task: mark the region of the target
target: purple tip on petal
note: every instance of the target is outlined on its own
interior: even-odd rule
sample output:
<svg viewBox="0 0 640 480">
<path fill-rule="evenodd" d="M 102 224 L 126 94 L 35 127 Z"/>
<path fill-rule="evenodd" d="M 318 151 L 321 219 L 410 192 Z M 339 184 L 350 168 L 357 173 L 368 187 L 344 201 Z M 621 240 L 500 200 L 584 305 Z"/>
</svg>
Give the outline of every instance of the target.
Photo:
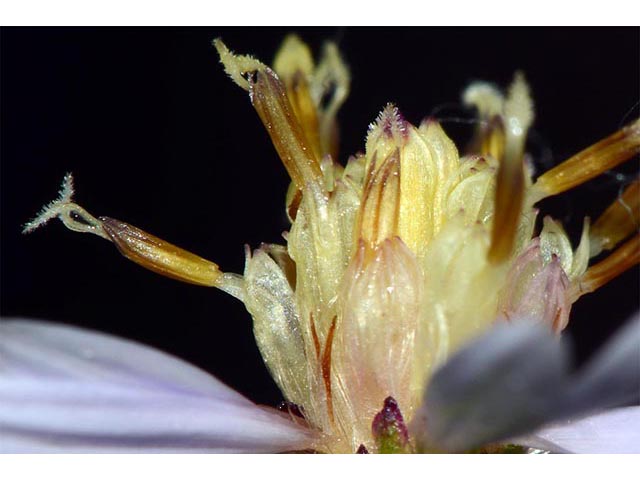
<svg viewBox="0 0 640 480">
<path fill-rule="evenodd" d="M 360 444 L 356 452 L 356 454 L 369 454 L 369 452 L 367 448 L 366 448 L 364 444 Z"/>
<path fill-rule="evenodd" d="M 376 119 L 375 125 L 389 138 L 397 138 L 406 139 L 408 133 L 407 122 L 394 104 L 388 103 Z"/>
<path fill-rule="evenodd" d="M 283 401 L 278 405 L 277 410 L 288 413 L 292 416 L 298 417 L 303 419 L 305 418 L 304 413 L 304 409 L 303 407 L 292 402 L 287 401 Z"/>
<path fill-rule="evenodd" d="M 408 431 L 399 407 L 396 400 L 390 396 L 385 399 L 383 408 L 374 418 L 372 425 L 372 432 L 380 453 L 399 453 L 403 452 L 408 442 Z"/>
</svg>

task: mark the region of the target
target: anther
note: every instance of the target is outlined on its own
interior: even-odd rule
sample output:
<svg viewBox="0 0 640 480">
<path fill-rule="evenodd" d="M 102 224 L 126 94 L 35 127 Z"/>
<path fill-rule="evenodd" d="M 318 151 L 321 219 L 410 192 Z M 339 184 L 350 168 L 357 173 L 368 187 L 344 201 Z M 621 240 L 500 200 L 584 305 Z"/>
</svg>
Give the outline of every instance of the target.
<svg viewBox="0 0 640 480">
<path fill-rule="evenodd" d="M 631 158 L 640 151 L 640 119 L 636 121 L 586 149 L 541 175 L 532 187 L 530 201 L 534 203 L 546 197 L 562 193 L 591 179 Z"/>
<path fill-rule="evenodd" d="M 640 179 L 635 179 L 624 191 L 620 197 L 615 200 L 595 222 L 590 234 L 591 257 L 595 256 L 604 250 L 610 250 L 632 233 L 640 230 Z"/>
<path fill-rule="evenodd" d="M 640 234 L 636 234 L 615 250 L 606 258 L 600 262 L 588 268 L 578 283 L 572 294 L 572 303 L 576 301 L 580 296 L 594 291 L 603 286 L 632 267 L 640 263 Z"/>
<path fill-rule="evenodd" d="M 497 175 L 495 202 L 495 211 L 493 222 L 491 244 L 488 256 L 490 261 L 497 263 L 501 262 L 509 258 L 512 252 L 524 199 L 525 181 L 523 157 L 526 138 L 528 130 L 533 120 L 533 108 L 528 87 L 522 73 L 517 73 L 511 86 L 504 107 L 504 125 L 506 138 L 503 157 L 501 161 Z"/>
</svg>

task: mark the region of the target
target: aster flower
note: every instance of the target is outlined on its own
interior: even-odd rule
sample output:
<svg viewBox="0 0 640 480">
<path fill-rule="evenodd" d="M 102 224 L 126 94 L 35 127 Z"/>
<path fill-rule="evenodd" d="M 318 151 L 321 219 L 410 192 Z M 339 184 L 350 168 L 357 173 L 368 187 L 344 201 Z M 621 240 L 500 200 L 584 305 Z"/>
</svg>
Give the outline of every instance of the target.
<svg viewBox="0 0 640 480">
<path fill-rule="evenodd" d="M 244 275 L 225 273 L 216 265 L 117 219 L 94 217 L 73 201 L 72 177 L 67 175 L 60 196 L 24 227 L 27 232 L 58 216 L 72 230 L 94 233 L 114 243 L 124 256 L 156 272 L 191 283 L 219 288 L 242 301 L 253 318 L 256 341 L 265 362 L 287 402 L 287 415 L 257 407 L 205 374 L 158 353 L 97 334 L 43 324 L 15 322 L 4 325 L 0 345 L 10 367 L 0 378 L 1 449 L 278 451 L 303 450 L 346 452 L 501 451 L 507 443 L 580 452 L 579 442 L 563 444 L 562 427 L 530 434 L 542 425 L 635 400 L 640 387 L 638 366 L 639 324 L 634 321 L 584 369 L 569 373 L 567 346 L 557 338 L 568 323 L 571 305 L 640 261 L 640 236 L 635 232 L 640 202 L 635 181 L 591 227 L 586 219 L 579 245 L 574 249 L 560 224 L 548 217 L 536 234 L 536 203 L 582 183 L 634 156 L 640 147 L 640 121 L 635 122 L 533 180 L 525 152 L 527 132 L 535 115 L 524 75 L 517 73 L 506 95 L 489 84 L 477 83 L 466 90 L 463 100 L 477 109 L 480 121 L 469 155 L 463 156 L 434 119 L 413 127 L 393 105 L 387 105 L 370 127 L 364 153 L 349 158 L 345 166 L 337 164 L 337 111 L 349 91 L 349 71 L 331 43 L 316 67 L 307 46 L 294 36 L 287 38 L 271 69 L 252 57 L 233 54 L 219 39 L 214 42 L 227 73 L 249 96 L 292 180 L 286 199 L 286 210 L 292 225 L 284 245 L 264 245 L 247 255 Z M 608 249 L 614 252 L 590 266 L 590 259 Z M 623 418 L 638 422 L 637 408 L 630 408 Z M 620 412 L 595 418 L 602 422 L 619 418 Z"/>
</svg>

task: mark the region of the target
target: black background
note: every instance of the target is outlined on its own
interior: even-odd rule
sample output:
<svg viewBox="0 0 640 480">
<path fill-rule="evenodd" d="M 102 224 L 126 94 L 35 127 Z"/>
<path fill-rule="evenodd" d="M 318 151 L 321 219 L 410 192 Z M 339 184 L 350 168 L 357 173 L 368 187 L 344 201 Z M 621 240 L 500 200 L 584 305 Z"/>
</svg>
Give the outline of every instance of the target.
<svg viewBox="0 0 640 480">
<path fill-rule="evenodd" d="M 486 79 L 506 86 L 517 68 L 524 70 L 531 84 L 536 105 L 535 131 L 530 143 L 540 168 L 554 164 L 616 130 L 637 115 L 640 29 L 474 29 L 440 28 L 406 29 L 332 28 L 321 29 L 213 28 L 187 29 L 144 28 L 140 29 L 2 29 L 1 308 L 2 316 L 27 316 L 77 324 L 135 339 L 170 352 L 205 369 L 260 403 L 275 403 L 281 399 L 263 364 L 252 337 L 250 318 L 240 302 L 216 290 L 186 285 L 155 275 L 120 257 L 111 244 L 94 236 L 72 233 L 57 222 L 26 237 L 20 234 L 21 225 L 55 196 L 65 171 L 74 172 L 78 202 L 94 214 L 119 218 L 218 263 L 224 271 L 243 272 L 243 245 L 280 241 L 280 233 L 288 228 L 283 207 L 288 179 L 245 93 L 225 76 L 210 41 L 220 35 L 235 52 L 253 54 L 269 64 L 284 34 L 297 30 L 318 52 L 324 38 L 337 40 L 352 71 L 352 92 L 340 115 L 342 130 L 341 161 L 363 147 L 367 127 L 387 101 L 394 101 L 413 124 L 431 113 L 444 119 L 469 115 L 457 105 L 461 90 L 473 79 Z M 575 304 L 569 329 L 575 340 L 579 358 L 584 358 L 638 307 L 638 268 Z M 560 198 L 543 201 L 542 210 L 563 220 L 575 241 L 584 215 L 596 216 L 612 201 L 629 174 L 639 171 L 636 158 L 620 169 L 626 176 L 606 175 Z M 469 131 L 469 126 L 447 120 L 444 127 L 461 141 Z"/>
</svg>

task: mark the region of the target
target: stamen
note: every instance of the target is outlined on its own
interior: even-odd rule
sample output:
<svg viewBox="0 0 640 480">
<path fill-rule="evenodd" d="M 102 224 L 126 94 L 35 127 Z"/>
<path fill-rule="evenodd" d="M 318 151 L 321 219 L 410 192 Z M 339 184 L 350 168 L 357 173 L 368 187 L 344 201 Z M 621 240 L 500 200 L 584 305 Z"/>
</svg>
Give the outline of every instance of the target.
<svg viewBox="0 0 640 480">
<path fill-rule="evenodd" d="M 498 170 L 496 182 L 495 211 L 493 222 L 491 245 L 488 256 L 491 262 L 498 263 L 508 259 L 512 252 L 524 200 L 525 180 L 523 157 L 527 132 L 533 120 L 533 109 L 528 87 L 521 73 L 517 73 L 509 90 L 509 94 L 504 106 L 505 130 L 506 138 L 504 156 Z"/>
<path fill-rule="evenodd" d="M 301 190 L 307 183 L 314 184 L 322 184 L 322 175 L 318 159 L 316 158 L 299 121 L 293 113 L 288 99 L 278 78 L 269 68 L 265 70 L 257 72 L 255 81 L 252 85 L 253 104 L 267 130 L 278 153 L 294 182 Z"/>
<path fill-rule="evenodd" d="M 298 189 L 294 182 L 291 182 L 287 190 L 285 201 L 287 214 L 291 223 L 293 223 L 297 217 L 297 213 L 303 200 L 302 191 Z"/>
<path fill-rule="evenodd" d="M 315 322 L 314 320 L 313 313 L 310 313 L 310 328 L 312 336 L 313 343 L 316 355 L 316 359 L 319 360 L 320 358 L 320 344 L 319 340 L 315 326 Z"/>
<path fill-rule="evenodd" d="M 631 158 L 640 151 L 640 119 L 636 121 L 579 153 L 540 176 L 531 189 L 531 201 L 534 203 L 544 198 L 561 193 L 585 182 Z"/>
<path fill-rule="evenodd" d="M 483 156 L 490 155 L 502 163 L 505 154 L 504 150 L 506 141 L 504 127 L 500 117 L 495 117 L 485 124 L 479 126 L 479 130 L 483 133 L 479 133 L 479 142 L 473 146 L 478 150 L 471 150 L 472 153 L 478 153 Z"/>
<path fill-rule="evenodd" d="M 397 150 L 377 169 L 374 160 L 370 167 L 372 174 L 365 186 L 361 208 L 358 229 L 357 238 L 363 240 L 372 248 L 386 239 L 390 238 L 396 234 L 398 227 L 400 200 L 400 164 L 399 151 Z"/>
<path fill-rule="evenodd" d="M 217 287 L 242 301 L 244 296 L 243 279 L 239 275 L 221 272 L 216 264 L 160 239 L 124 222 L 105 217 L 96 218 L 80 206 L 72 202 L 73 192 L 73 180 L 71 174 L 67 174 L 64 179 L 59 198 L 49 204 L 31 221 L 26 224 L 23 233 L 29 233 L 57 216 L 70 230 L 86 233 L 91 233 L 113 242 L 123 256 L 148 269 L 168 277 L 197 285 Z"/>
<path fill-rule="evenodd" d="M 591 293 L 604 285 L 630 268 L 640 263 L 640 233 L 636 235 L 623 244 L 604 260 L 588 268 L 587 270 L 572 293 L 572 303 L 576 301 L 579 297 L 587 293 Z"/>
<path fill-rule="evenodd" d="M 620 197 L 613 202 L 597 220 L 592 228 L 590 241 L 591 247 L 591 257 L 595 256 L 604 250 L 610 250 L 632 233 L 640 229 L 640 179 L 637 179 L 626 188 Z"/>
<path fill-rule="evenodd" d="M 124 222 L 107 217 L 101 217 L 103 227 L 122 255 L 134 262 L 148 269 L 165 276 L 186 282 L 204 286 L 218 286 L 222 273 L 216 264 L 200 257 Z"/>
<path fill-rule="evenodd" d="M 510 257 L 514 244 L 523 203 L 525 182 L 521 158 L 518 162 L 506 160 L 500 164 L 497 176 L 495 203 L 495 211 L 493 222 L 491 245 L 488 255 L 489 260 L 494 263 L 502 262 Z"/>
<path fill-rule="evenodd" d="M 500 90 L 492 84 L 485 82 L 474 82 L 467 87 L 463 93 L 462 98 L 464 105 L 475 107 L 478 111 L 479 116 L 483 119 L 490 119 L 496 116 L 500 116 L 503 111 L 504 97 Z"/>
<path fill-rule="evenodd" d="M 313 150 L 313 153 L 316 158 L 321 158 L 326 152 L 322 150 L 320 139 L 319 125 L 316 108 L 312 100 L 307 79 L 303 76 L 301 72 L 297 72 L 293 77 L 291 83 L 287 85 L 286 91 L 294 112 L 307 139 Z"/>
<path fill-rule="evenodd" d="M 328 332 L 323 352 L 321 366 L 327 401 L 327 408 L 330 420 L 333 424 L 334 421 L 333 403 L 332 392 L 331 375 L 332 355 L 332 349 L 333 341 L 336 325 L 337 317 L 334 317 Z"/>
<path fill-rule="evenodd" d="M 296 34 L 290 34 L 285 39 L 273 62 L 273 68 L 286 88 L 286 92 L 295 113 L 314 151 L 315 157 L 320 158 L 327 152 L 323 152 L 320 143 L 318 112 L 310 91 L 309 78 L 312 78 L 314 67 L 312 56 L 309 48 Z"/>
<path fill-rule="evenodd" d="M 328 42 L 324 45 L 322 56 L 312 79 L 310 87 L 312 97 L 319 110 L 319 130 L 322 154 L 330 153 L 334 159 L 337 158 L 339 140 L 336 119 L 337 112 L 348 96 L 350 85 L 350 73 L 346 64 L 340 55 L 337 45 L 332 42 Z"/>
<path fill-rule="evenodd" d="M 315 155 L 309 141 L 299 120 L 295 114 L 287 96 L 283 85 L 279 78 L 269 67 L 250 57 L 236 55 L 230 52 L 220 39 L 216 39 L 214 42 L 226 71 L 237 84 L 249 92 L 252 103 L 267 130 L 276 149 L 291 178 L 298 188 L 302 189 L 308 184 L 314 185 L 322 190 L 322 175 L 318 158 Z"/>
<path fill-rule="evenodd" d="M 468 149 L 470 154 L 490 155 L 497 160 L 502 161 L 504 154 L 505 136 L 504 127 L 501 118 L 503 113 L 504 103 L 504 98 L 501 92 L 494 86 L 488 83 L 482 82 L 477 82 L 470 85 L 465 91 L 463 95 L 463 103 L 468 106 L 472 106 L 476 108 L 480 119 L 473 139 Z"/>
</svg>

